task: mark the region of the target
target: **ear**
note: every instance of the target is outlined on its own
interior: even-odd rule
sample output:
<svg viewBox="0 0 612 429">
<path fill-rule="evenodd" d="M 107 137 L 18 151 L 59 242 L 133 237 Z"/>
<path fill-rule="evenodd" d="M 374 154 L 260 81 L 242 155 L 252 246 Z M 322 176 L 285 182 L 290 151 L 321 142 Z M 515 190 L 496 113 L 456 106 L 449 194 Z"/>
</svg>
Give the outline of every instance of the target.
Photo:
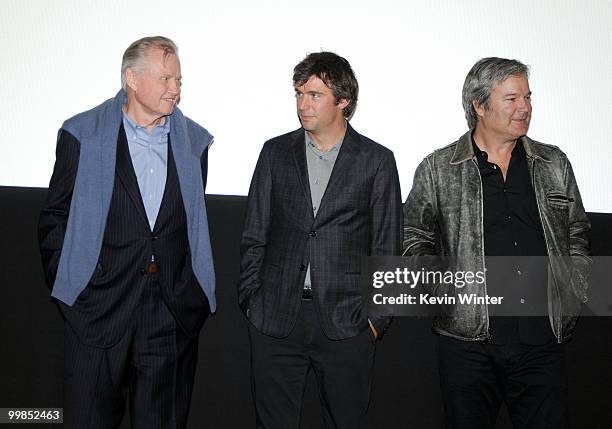
<svg viewBox="0 0 612 429">
<path fill-rule="evenodd" d="M 125 71 L 125 77 L 126 85 L 134 91 L 136 91 L 137 87 L 136 78 L 136 73 L 132 68 L 128 67 Z"/>
<path fill-rule="evenodd" d="M 476 102 L 478 101 L 474 100 L 473 99 L 472 104 L 478 116 L 484 116 L 485 114 L 485 108 L 478 103 Z"/>
<path fill-rule="evenodd" d="M 344 99 L 340 99 L 337 104 L 338 107 L 342 110 L 349 105 L 350 101 L 351 100 Z"/>
</svg>

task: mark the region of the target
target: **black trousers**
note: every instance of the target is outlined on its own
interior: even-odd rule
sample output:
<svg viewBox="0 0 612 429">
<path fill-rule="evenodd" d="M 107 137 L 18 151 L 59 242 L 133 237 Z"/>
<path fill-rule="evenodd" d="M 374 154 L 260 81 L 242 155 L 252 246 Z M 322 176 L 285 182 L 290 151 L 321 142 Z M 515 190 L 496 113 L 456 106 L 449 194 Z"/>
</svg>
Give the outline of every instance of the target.
<svg viewBox="0 0 612 429">
<path fill-rule="evenodd" d="M 64 429 L 106 429 L 119 427 L 124 415 L 126 399 L 129 395 L 131 427 L 135 429 L 176 429 L 185 427 L 190 403 L 197 359 L 197 340 L 186 337 L 163 301 L 158 283 L 152 280 L 146 286 L 138 313 L 133 315 L 133 324 L 118 343 L 107 349 L 93 347 L 82 344 L 69 324 L 65 323 L 64 414 Z"/>
<path fill-rule="evenodd" d="M 565 353 L 564 345 L 551 341 L 542 345 L 507 344 L 501 345 L 463 341 L 439 335 L 438 346 L 439 368 L 442 394 L 446 416 L 446 429 L 494 429 L 502 401 L 505 401 L 515 429 L 563 429 L 568 427 L 568 410 Z"/>
<path fill-rule="evenodd" d="M 308 374 L 312 368 L 315 375 L 318 388 L 325 428 L 332 429 L 356 429 L 365 428 L 365 418 L 369 402 L 375 347 L 374 337 L 369 328 L 356 337 L 340 340 L 330 340 L 323 333 L 312 302 L 303 300 L 296 326 L 288 337 L 280 339 L 264 335 L 249 324 L 249 333 L 251 348 L 252 387 L 257 419 L 257 429 L 295 429 L 299 428 L 302 400 Z"/>
</svg>

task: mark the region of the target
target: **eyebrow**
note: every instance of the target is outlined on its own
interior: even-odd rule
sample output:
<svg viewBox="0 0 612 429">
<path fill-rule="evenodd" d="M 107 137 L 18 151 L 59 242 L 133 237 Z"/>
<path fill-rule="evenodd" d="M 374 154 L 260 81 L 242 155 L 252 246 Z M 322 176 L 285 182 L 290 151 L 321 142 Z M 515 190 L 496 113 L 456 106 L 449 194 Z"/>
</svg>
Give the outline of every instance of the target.
<svg viewBox="0 0 612 429">
<path fill-rule="evenodd" d="M 516 96 L 521 95 L 519 92 L 511 92 L 504 94 L 504 97 Z M 532 94 L 532 92 L 530 91 L 525 95 L 527 96 L 531 96 Z"/>
<path fill-rule="evenodd" d="M 324 94 L 323 92 L 319 91 L 312 90 L 310 91 L 303 92 L 297 88 L 294 88 L 294 91 L 297 93 L 315 94 L 321 95 Z"/>
</svg>

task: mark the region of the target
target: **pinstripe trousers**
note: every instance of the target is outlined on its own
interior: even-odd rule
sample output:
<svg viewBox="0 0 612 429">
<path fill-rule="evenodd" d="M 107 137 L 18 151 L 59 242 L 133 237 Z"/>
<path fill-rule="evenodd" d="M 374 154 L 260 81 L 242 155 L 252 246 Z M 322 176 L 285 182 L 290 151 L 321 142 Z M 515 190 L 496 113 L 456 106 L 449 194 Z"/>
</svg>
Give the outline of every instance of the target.
<svg viewBox="0 0 612 429">
<path fill-rule="evenodd" d="M 152 276 L 143 286 L 140 303 L 130 325 L 119 342 L 108 348 L 99 348 L 83 345 L 67 321 L 65 325 L 64 411 L 64 428 L 69 429 L 103 429 L 120 427 L 126 409 L 126 399 L 129 399 L 129 413 L 132 429 L 177 429 L 185 427 L 191 398 L 197 358 L 197 338 L 191 339 L 184 334 L 164 302 L 158 281 Z"/>
</svg>

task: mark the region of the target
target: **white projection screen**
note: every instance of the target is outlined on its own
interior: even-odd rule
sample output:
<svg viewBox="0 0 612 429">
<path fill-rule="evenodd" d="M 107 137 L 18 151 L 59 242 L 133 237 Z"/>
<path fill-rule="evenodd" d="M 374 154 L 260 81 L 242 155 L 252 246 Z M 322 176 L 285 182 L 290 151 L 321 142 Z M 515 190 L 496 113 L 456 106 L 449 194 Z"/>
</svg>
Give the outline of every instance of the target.
<svg viewBox="0 0 612 429">
<path fill-rule="evenodd" d="M 120 87 L 120 65 L 122 53 L 132 41 L 147 35 L 165 35 L 178 43 L 184 81 L 181 110 L 216 135 L 209 159 L 208 194 L 246 195 L 259 152 L 266 139 L 298 128 L 291 82 L 292 68 L 308 53 L 323 50 L 334 51 L 350 61 L 360 83 L 360 99 L 352 124 L 357 130 L 395 151 L 404 199 L 410 190 L 415 167 L 426 154 L 457 139 L 467 129 L 461 105 L 461 88 L 466 74 L 475 61 L 486 56 L 512 57 L 530 65 L 534 112 L 529 135 L 534 139 L 562 147 L 572 162 L 587 211 L 612 213 L 612 1 L 608 0 L 424 1 L 311 0 L 306 2 L 272 0 L 164 1 L 1 0 L 0 40 L 3 51 L 0 73 L 5 101 L 0 107 L 0 186 L 46 187 L 53 168 L 56 134 L 64 120 L 113 96 Z"/>
</svg>

